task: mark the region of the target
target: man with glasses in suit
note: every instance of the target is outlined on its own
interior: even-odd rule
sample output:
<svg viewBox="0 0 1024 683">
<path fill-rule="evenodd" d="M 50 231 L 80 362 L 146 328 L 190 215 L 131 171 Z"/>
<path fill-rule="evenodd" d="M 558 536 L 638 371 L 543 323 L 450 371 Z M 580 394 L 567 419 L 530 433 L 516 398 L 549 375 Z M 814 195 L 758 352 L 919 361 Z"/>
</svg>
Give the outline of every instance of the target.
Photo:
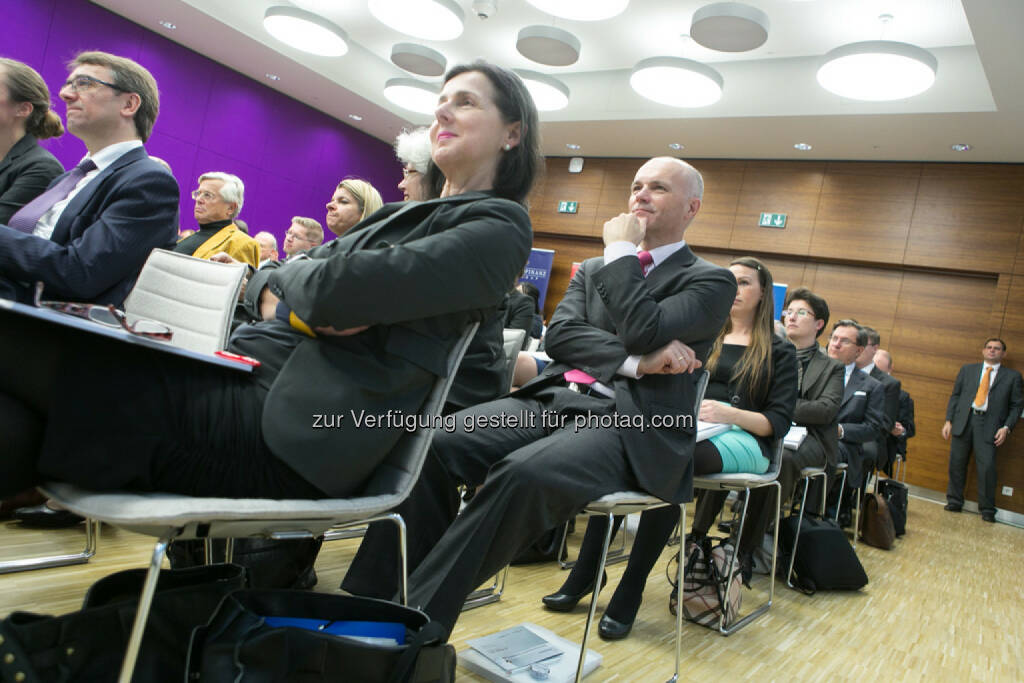
<svg viewBox="0 0 1024 683">
<path fill-rule="evenodd" d="M 158 86 L 150 73 L 134 61 L 103 52 L 82 52 L 70 63 L 71 73 L 58 92 L 67 106 L 67 130 L 85 143 L 88 153 L 77 167 L 54 180 L 48 190 L 21 209 L 0 230 L 0 297 L 30 301 L 34 283 L 42 281 L 46 298 L 122 305 L 152 248 L 173 246 L 177 234 L 179 190 L 173 175 L 146 154 L 143 144 L 151 133 L 159 108 Z"/>
<path fill-rule="evenodd" d="M 868 335 L 862 326 L 852 320 L 844 319 L 835 323 L 827 348 L 828 355 L 844 366 L 844 389 L 837 417 L 837 433 L 839 440 L 839 462 L 847 462 L 848 466 L 845 490 L 832 489 L 829 499 L 831 508 L 838 504 L 840 511 L 839 519 L 842 526 L 848 526 L 850 521 L 851 495 L 860 486 L 872 464 L 863 450 L 863 444 L 876 441 L 884 423 L 884 390 L 879 382 L 856 368 L 856 360 L 868 342 Z"/>
<path fill-rule="evenodd" d="M 967 464 L 972 450 L 976 460 L 978 484 L 978 508 L 983 520 L 990 523 L 995 521 L 996 449 L 1004 443 L 1024 408 L 1021 373 L 1001 364 L 1006 354 L 1006 343 L 998 338 L 988 338 L 983 349 L 983 362 L 964 365 L 959 371 L 948 403 L 945 422 L 942 428 L 942 438 L 951 441 L 946 511 L 959 512 L 963 506 Z"/>
<path fill-rule="evenodd" d="M 321 224 L 317 221 L 311 218 L 297 216 L 292 218 L 291 225 L 287 231 L 283 246 L 283 250 L 287 259 L 297 253 L 303 252 L 318 246 L 323 242 L 324 234 Z"/>
</svg>

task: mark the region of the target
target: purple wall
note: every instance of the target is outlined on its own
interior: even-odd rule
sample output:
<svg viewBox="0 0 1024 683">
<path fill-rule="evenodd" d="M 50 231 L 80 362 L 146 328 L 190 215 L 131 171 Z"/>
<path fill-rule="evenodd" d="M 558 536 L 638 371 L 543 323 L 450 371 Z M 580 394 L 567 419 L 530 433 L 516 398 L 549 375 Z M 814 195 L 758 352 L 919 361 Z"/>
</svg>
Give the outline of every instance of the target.
<svg viewBox="0 0 1024 683">
<path fill-rule="evenodd" d="M 222 171 L 237 174 L 247 186 L 241 218 L 249 224 L 251 234 L 268 229 L 281 241 L 293 215 L 304 215 L 324 223 L 325 205 L 340 179 L 351 174 L 369 180 L 388 202 L 402 199 L 395 186 L 401 178 L 401 169 L 390 146 L 186 48 L 84 0 L 3 0 L 0 24 L 0 56 L 22 60 L 40 72 L 50 88 L 56 111 L 63 116 L 65 109 L 56 92 L 67 76 L 66 63 L 80 50 L 97 49 L 134 59 L 151 71 L 160 87 L 161 109 L 146 150 L 170 163 L 182 191 L 181 227 L 195 227 L 192 201 L 188 196 L 201 172 Z M 67 168 L 75 165 L 86 152 L 83 143 L 67 133 L 61 138 L 44 143 Z"/>
</svg>

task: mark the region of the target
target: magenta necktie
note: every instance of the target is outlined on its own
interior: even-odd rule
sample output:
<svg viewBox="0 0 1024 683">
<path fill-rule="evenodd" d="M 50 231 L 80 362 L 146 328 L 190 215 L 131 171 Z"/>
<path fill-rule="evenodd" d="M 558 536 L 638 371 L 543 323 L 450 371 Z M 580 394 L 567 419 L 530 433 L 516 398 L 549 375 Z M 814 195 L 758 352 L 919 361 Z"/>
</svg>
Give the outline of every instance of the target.
<svg viewBox="0 0 1024 683">
<path fill-rule="evenodd" d="M 86 158 L 55 185 L 24 206 L 11 217 L 8 226 L 23 233 L 32 234 L 40 218 L 57 203 L 67 198 L 76 185 L 84 178 L 87 173 L 97 168 L 95 163 L 92 159 Z"/>
<path fill-rule="evenodd" d="M 642 268 L 643 275 L 646 277 L 654 265 L 653 257 L 649 251 L 638 251 L 637 256 Z"/>
</svg>

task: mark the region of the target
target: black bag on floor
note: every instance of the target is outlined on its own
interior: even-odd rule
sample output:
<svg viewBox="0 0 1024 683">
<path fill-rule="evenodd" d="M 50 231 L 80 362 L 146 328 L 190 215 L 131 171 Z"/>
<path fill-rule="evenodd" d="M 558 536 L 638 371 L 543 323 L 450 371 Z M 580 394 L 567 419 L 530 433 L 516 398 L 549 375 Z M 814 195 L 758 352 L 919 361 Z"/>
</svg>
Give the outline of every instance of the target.
<svg viewBox="0 0 1024 683">
<path fill-rule="evenodd" d="M 906 531 L 906 526 L 908 502 L 908 490 L 906 485 L 894 479 L 878 479 L 876 489 L 886 500 L 894 526 L 896 536 L 904 535 Z"/>
<path fill-rule="evenodd" d="M 323 542 L 321 538 L 306 538 L 282 540 L 258 537 L 234 538 L 232 557 L 232 562 L 245 568 L 248 575 L 248 586 L 254 588 L 278 588 L 311 589 L 317 582 L 313 566 Z M 176 569 L 203 565 L 205 561 L 204 540 L 173 541 L 168 548 L 167 555 L 172 568 Z M 213 550 L 211 562 L 224 562 L 226 543 L 224 539 L 212 539 Z"/>
<path fill-rule="evenodd" d="M 146 569 L 133 569 L 115 573 L 99 580 L 87 591 L 82 610 L 57 617 L 15 611 L 0 623 L 0 661 L 9 663 L 0 666 L 0 682 L 99 683 L 116 681 L 127 646 L 146 573 Z M 186 569 L 161 571 L 135 670 L 133 680 L 151 682 L 184 681 L 189 636 L 194 628 L 207 622 L 225 595 L 245 586 L 245 570 L 237 565 L 221 564 Z"/>
<path fill-rule="evenodd" d="M 370 598 L 287 590 L 242 590 L 225 597 L 208 624 L 195 630 L 188 657 L 188 681 L 250 683 L 312 683 L 333 681 L 434 683 L 454 681 L 456 658 L 454 648 L 445 643 L 445 628 L 422 612 L 399 604 Z M 341 621 L 386 622 L 398 624 L 406 639 L 402 645 L 377 644 L 329 633 L 317 625 L 311 628 L 269 624 L 268 619 L 301 619 L 330 624 Z"/>
<path fill-rule="evenodd" d="M 795 583 L 801 591 L 811 594 L 819 590 L 858 590 L 868 583 L 868 578 L 854 550 L 847 539 L 845 533 L 831 520 L 805 516 L 802 525 L 794 563 Z M 782 519 L 780 531 L 780 544 L 783 548 L 778 565 L 783 573 L 788 569 L 788 554 L 792 551 L 798 518 L 792 516 Z M 783 554 L 787 555 L 787 564 L 783 565 L 781 559 Z"/>
</svg>

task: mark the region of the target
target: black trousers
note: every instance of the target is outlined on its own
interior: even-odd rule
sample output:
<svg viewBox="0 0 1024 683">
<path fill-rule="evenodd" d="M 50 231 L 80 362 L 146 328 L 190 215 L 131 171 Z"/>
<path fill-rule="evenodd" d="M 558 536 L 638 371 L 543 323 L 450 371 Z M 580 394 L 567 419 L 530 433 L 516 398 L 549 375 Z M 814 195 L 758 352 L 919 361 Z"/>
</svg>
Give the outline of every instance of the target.
<svg viewBox="0 0 1024 683">
<path fill-rule="evenodd" d="M 0 432 L 6 441 L 5 456 L 0 459 L 0 496 L 6 496 L 54 478 L 97 490 L 129 489 L 206 496 L 300 498 L 319 498 L 325 495 L 275 457 L 264 445 L 260 425 L 265 391 L 255 377 L 116 340 L 70 329 L 0 309 Z"/>
<path fill-rule="evenodd" d="M 457 431 L 435 435 L 432 452 L 454 484 L 483 485 L 410 576 L 410 601 L 451 630 L 469 593 L 510 562 L 517 554 L 547 530 L 570 519 L 586 503 L 608 493 L 637 487 L 637 481 L 626 459 L 624 445 L 615 429 L 575 429 L 571 415 L 589 410 L 593 414 L 610 414 L 614 401 L 601 397 L 583 396 L 560 387 L 543 389 L 530 398 L 510 397 L 457 412 Z M 501 415 L 534 415 L 533 426 L 468 428 Z M 553 410 L 569 418 L 564 428 L 541 423 L 543 416 Z M 429 491 L 417 484 L 418 496 L 451 496 L 449 491 Z M 430 521 L 414 520 L 417 526 Z"/>
<path fill-rule="evenodd" d="M 963 434 L 959 436 L 953 435 L 951 439 L 949 469 L 949 481 L 947 491 L 947 501 L 956 506 L 962 506 L 964 501 L 963 493 L 966 482 L 967 466 L 972 450 L 974 455 L 977 473 L 979 512 L 995 514 L 996 464 L 996 448 L 993 440 L 986 435 L 991 431 L 985 423 L 987 416 L 971 413 Z"/>
</svg>

